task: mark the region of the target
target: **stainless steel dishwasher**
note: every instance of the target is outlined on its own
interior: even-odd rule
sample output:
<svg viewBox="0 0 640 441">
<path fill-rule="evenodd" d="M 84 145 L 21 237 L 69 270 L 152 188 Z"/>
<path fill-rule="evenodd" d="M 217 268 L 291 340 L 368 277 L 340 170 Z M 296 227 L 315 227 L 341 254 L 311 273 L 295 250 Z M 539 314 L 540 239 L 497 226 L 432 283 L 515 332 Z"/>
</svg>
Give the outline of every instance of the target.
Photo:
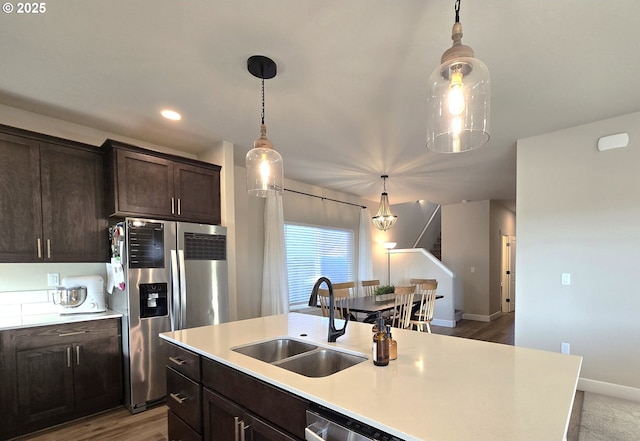
<svg viewBox="0 0 640 441">
<path fill-rule="evenodd" d="M 388 441 L 402 441 L 401 439 L 381 431 L 377 429 L 349 418 L 325 408 L 318 409 L 314 409 L 306 411 L 306 418 L 307 426 L 305 430 L 305 441 L 365 441 L 369 440 Z"/>
</svg>

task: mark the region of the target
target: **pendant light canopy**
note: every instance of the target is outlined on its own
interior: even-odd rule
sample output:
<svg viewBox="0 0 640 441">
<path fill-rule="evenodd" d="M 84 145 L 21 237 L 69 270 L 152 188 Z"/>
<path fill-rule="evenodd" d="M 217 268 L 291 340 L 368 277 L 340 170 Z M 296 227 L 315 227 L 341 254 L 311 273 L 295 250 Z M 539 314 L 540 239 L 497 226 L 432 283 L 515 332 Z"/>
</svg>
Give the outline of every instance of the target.
<svg viewBox="0 0 640 441">
<path fill-rule="evenodd" d="M 441 65 L 434 70 L 429 79 L 430 88 L 428 96 L 427 147 L 435 152 L 452 153 L 468 151 L 484 145 L 489 139 L 490 107 L 490 83 L 489 72 L 485 64 L 476 58 L 471 47 L 462 44 L 462 26 L 459 20 L 460 0 L 455 1 L 455 21 L 452 32 L 453 45 L 441 56 Z"/>
<path fill-rule="evenodd" d="M 265 115 L 264 80 L 276 77 L 277 67 L 274 61 L 264 56 L 256 55 L 248 59 L 247 66 L 250 73 L 262 80 L 262 107 L 260 137 L 254 143 L 254 148 L 249 151 L 246 156 L 247 191 L 251 195 L 259 197 L 267 197 L 283 193 L 283 161 L 281 155 L 274 149 L 273 145 L 266 135 Z"/>
<path fill-rule="evenodd" d="M 386 191 L 386 180 L 388 177 L 388 175 L 382 175 L 381 177 L 383 180 L 383 191 L 381 195 L 380 204 L 377 214 L 372 219 L 373 224 L 380 230 L 385 231 L 391 228 L 395 223 L 397 219 L 397 216 L 392 214 L 390 210 L 388 195 Z"/>
</svg>

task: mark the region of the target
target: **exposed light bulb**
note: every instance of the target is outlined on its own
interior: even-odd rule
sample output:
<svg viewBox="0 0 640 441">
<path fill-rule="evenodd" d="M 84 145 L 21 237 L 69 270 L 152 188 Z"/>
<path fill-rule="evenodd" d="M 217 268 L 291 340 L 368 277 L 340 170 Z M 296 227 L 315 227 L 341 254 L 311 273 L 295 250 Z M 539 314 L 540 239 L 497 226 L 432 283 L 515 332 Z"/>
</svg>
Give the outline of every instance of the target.
<svg viewBox="0 0 640 441">
<path fill-rule="evenodd" d="M 266 154 L 262 154 L 261 162 L 259 168 L 260 168 L 260 172 L 262 184 L 262 190 L 268 190 L 268 185 L 269 179 L 271 172 L 269 163 Z"/>
<path fill-rule="evenodd" d="M 461 71 L 451 72 L 451 79 L 449 88 L 448 101 L 448 107 L 450 114 L 456 116 L 462 114 L 465 109 L 465 101 L 463 87 L 463 81 L 462 83 L 463 75 Z"/>
</svg>

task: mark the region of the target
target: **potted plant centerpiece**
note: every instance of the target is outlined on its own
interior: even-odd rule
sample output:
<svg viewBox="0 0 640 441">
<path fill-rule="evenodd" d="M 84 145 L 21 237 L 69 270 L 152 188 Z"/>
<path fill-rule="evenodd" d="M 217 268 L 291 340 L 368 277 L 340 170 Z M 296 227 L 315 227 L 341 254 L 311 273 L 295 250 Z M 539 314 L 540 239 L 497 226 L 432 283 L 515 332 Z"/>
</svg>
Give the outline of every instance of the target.
<svg viewBox="0 0 640 441">
<path fill-rule="evenodd" d="M 388 300 L 394 296 L 390 295 L 394 293 L 395 286 L 391 285 L 382 285 L 378 287 L 377 287 L 374 293 L 376 301 L 384 301 Z"/>
</svg>

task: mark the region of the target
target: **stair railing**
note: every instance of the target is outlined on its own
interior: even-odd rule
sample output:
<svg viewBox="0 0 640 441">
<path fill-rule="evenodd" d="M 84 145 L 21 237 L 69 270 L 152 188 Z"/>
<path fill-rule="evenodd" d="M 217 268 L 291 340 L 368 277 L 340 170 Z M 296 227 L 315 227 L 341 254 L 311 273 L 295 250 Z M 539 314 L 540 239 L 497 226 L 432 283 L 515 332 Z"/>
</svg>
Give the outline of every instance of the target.
<svg viewBox="0 0 640 441">
<path fill-rule="evenodd" d="M 412 248 L 416 248 L 418 244 L 429 227 L 431 223 L 440 209 L 441 205 L 437 205 L 421 232 L 420 234 L 413 245 Z"/>
</svg>

